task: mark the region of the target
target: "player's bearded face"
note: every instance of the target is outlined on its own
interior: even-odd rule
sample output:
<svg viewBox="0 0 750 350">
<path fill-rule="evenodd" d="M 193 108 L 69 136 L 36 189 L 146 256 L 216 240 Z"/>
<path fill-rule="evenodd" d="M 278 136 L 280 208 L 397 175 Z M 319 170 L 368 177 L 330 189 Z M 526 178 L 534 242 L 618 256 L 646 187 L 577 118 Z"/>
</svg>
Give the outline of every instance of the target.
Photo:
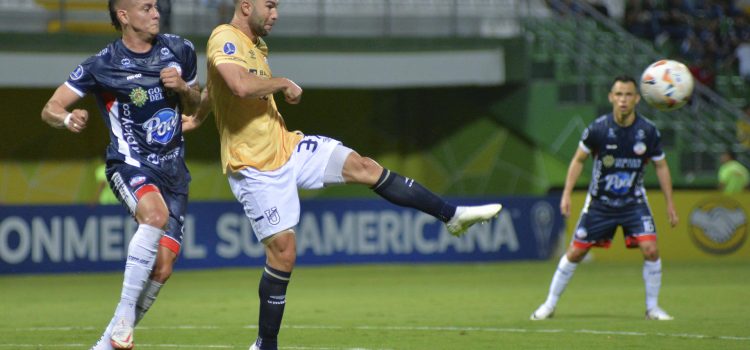
<svg viewBox="0 0 750 350">
<path fill-rule="evenodd" d="M 279 1 L 271 0 L 256 0 L 254 2 L 253 11 L 250 17 L 250 26 L 252 31 L 257 35 L 261 37 L 267 36 L 278 17 L 278 13 L 276 7 Z"/>
</svg>

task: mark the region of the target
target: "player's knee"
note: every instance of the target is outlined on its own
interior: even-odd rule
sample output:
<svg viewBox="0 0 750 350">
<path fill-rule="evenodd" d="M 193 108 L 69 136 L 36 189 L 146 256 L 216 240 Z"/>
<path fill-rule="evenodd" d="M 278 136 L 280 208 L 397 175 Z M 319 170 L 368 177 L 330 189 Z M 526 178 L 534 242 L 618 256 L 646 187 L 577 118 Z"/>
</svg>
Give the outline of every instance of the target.
<svg viewBox="0 0 750 350">
<path fill-rule="evenodd" d="M 656 247 L 652 247 L 643 250 L 644 259 L 648 261 L 655 261 L 659 259 L 659 253 L 657 248 Z"/>
<path fill-rule="evenodd" d="M 353 172 L 354 177 L 356 182 L 365 184 L 370 185 L 374 185 L 377 181 L 381 175 L 383 169 L 376 161 L 371 158 L 367 157 L 359 157 L 356 163 L 356 166 Z"/>
<path fill-rule="evenodd" d="M 160 210 L 153 210 L 145 214 L 140 217 L 139 223 L 159 228 L 163 228 L 167 226 L 168 220 L 168 212 Z"/>
</svg>

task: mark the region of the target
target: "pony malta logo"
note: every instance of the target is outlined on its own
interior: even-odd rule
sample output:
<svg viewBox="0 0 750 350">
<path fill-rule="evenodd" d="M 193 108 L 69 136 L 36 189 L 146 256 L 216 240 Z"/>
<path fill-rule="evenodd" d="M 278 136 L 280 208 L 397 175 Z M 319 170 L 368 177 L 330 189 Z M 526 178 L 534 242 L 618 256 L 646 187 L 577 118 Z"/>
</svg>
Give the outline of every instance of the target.
<svg viewBox="0 0 750 350">
<path fill-rule="evenodd" d="M 176 112 L 173 109 L 165 108 L 158 111 L 149 119 L 143 123 L 142 127 L 146 133 L 146 140 L 149 145 L 155 142 L 162 144 L 167 144 L 173 137 L 176 131 L 177 125 L 180 119 Z"/>
<path fill-rule="evenodd" d="M 701 249 L 709 253 L 722 255 L 731 253 L 739 249 L 747 239 L 748 233 L 748 217 L 742 205 L 733 199 L 724 197 L 708 200 L 695 207 L 690 214 L 690 235 L 694 243 Z"/>
</svg>

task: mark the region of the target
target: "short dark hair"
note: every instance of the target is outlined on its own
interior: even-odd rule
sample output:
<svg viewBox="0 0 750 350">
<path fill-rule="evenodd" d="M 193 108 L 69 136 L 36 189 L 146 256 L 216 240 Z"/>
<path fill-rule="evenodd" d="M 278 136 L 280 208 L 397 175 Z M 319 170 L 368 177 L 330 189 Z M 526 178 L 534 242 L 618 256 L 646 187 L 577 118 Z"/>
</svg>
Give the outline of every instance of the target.
<svg viewBox="0 0 750 350">
<path fill-rule="evenodd" d="M 121 23 L 119 22 L 116 11 L 115 6 L 119 1 L 120 0 L 108 0 L 108 7 L 111 23 L 116 30 L 121 31 L 122 29 Z"/>
<path fill-rule="evenodd" d="M 737 156 L 735 152 L 731 149 L 726 149 L 724 152 L 730 159 L 735 160 L 737 159 Z"/>
<path fill-rule="evenodd" d="M 638 86 L 638 85 L 636 81 L 632 76 L 628 75 L 619 75 L 614 78 L 612 82 L 611 86 L 614 86 L 616 82 L 620 82 L 629 83 L 627 82 L 633 83 L 637 90 Z"/>
</svg>

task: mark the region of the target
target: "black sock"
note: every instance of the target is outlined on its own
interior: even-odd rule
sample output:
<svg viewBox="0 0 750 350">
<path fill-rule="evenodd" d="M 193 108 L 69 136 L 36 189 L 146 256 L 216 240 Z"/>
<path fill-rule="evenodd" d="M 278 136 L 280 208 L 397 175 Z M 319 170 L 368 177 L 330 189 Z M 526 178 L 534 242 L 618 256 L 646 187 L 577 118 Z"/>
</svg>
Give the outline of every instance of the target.
<svg viewBox="0 0 750 350">
<path fill-rule="evenodd" d="M 291 273 L 292 272 L 283 272 L 272 268 L 266 264 L 265 269 L 260 281 L 258 294 L 260 299 L 259 324 L 258 339 L 256 343 L 260 349 L 267 350 L 277 350 L 277 338 L 280 328 L 286 300 L 285 296 Z"/>
<path fill-rule="evenodd" d="M 456 206 L 450 204 L 421 185 L 414 180 L 398 174 L 387 169 L 384 169 L 377 183 L 372 189 L 379 195 L 392 203 L 399 205 L 416 209 L 431 215 L 444 222 L 446 222 L 454 216 L 456 210 Z"/>
</svg>

